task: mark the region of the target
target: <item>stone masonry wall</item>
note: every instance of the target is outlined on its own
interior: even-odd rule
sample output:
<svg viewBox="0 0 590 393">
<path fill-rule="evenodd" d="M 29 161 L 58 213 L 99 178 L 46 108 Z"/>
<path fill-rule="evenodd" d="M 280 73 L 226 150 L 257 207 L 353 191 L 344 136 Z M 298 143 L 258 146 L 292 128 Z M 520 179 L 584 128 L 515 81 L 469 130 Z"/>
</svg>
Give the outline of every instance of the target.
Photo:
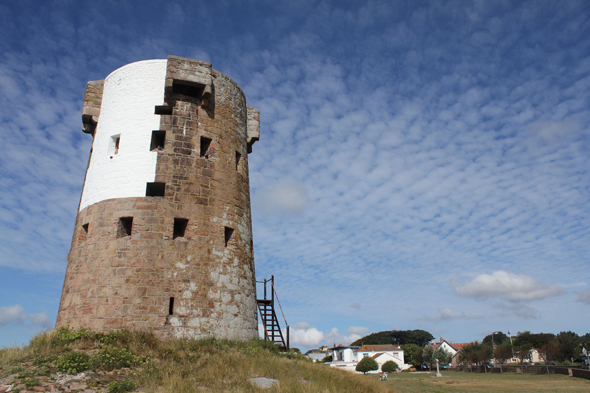
<svg viewBox="0 0 590 393">
<path fill-rule="evenodd" d="M 168 81 L 183 82 L 174 70 L 179 67 L 185 74 L 189 66 L 200 66 L 199 82 L 187 81 L 206 92 L 206 63 L 171 57 L 168 64 L 166 92 L 162 103 L 173 107 L 171 114 L 161 114 L 160 131 L 165 131 L 165 144 L 158 150 L 155 183 L 165 183 L 164 196 L 110 199 L 93 204 L 80 211 L 77 218 L 56 326 L 88 327 L 102 331 L 121 328 L 152 329 L 162 337 L 205 337 L 212 336 L 235 339 L 249 339 L 257 336 L 257 320 L 255 282 L 248 173 L 247 114 L 245 98 L 240 88 L 228 77 L 211 69 L 211 94 L 189 96 L 176 92 Z M 131 217 L 131 227 L 126 227 Z"/>
</svg>

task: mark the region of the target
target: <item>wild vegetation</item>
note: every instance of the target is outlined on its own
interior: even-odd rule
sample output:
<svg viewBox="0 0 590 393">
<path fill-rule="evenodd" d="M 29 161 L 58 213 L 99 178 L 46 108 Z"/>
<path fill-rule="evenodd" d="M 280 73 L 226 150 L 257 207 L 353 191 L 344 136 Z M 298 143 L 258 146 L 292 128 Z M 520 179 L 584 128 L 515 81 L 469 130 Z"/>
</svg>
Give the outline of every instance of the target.
<svg viewBox="0 0 590 393">
<path fill-rule="evenodd" d="M 14 385 L 11 391 L 32 390 L 34 386 L 59 387 L 63 391 L 68 384 L 78 383 L 78 386 L 68 386 L 71 391 L 76 387 L 88 391 L 116 393 L 129 391 L 154 392 L 173 392 L 177 393 L 206 391 L 217 392 L 250 392 L 261 391 L 248 380 L 255 377 L 265 377 L 279 380 L 278 385 L 266 391 L 297 392 L 390 392 L 391 388 L 369 377 L 335 369 L 319 363 L 314 363 L 297 352 L 281 353 L 274 344 L 259 340 L 240 342 L 214 339 L 196 340 L 159 340 L 152 333 L 122 330 L 105 334 L 83 329 L 73 331 L 63 328 L 35 336 L 27 346 L 0 349 L 0 385 Z M 84 375 L 83 384 L 71 380 Z"/>
</svg>

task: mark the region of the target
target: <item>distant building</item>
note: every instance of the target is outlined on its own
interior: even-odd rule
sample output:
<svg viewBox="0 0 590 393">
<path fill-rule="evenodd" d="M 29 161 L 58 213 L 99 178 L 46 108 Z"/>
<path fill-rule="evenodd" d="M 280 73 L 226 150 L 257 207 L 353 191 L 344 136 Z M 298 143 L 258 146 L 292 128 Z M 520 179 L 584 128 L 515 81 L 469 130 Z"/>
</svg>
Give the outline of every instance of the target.
<svg viewBox="0 0 590 393">
<path fill-rule="evenodd" d="M 344 346 L 340 345 L 330 349 L 333 357 L 332 362 L 328 364 L 332 367 L 341 368 L 350 371 L 355 371 L 356 366 L 360 360 L 364 357 L 370 356 L 376 360 L 379 366 L 379 372 L 384 363 L 390 360 L 396 362 L 401 369 L 405 369 L 411 367 L 404 362 L 404 352 L 399 346 L 389 345 L 365 345 L 360 347 L 356 346 Z"/>
<path fill-rule="evenodd" d="M 320 361 L 331 354 L 331 353 L 326 346 L 323 346 L 317 349 L 311 349 L 307 351 L 304 355 L 314 360 L 315 361 Z"/>
<path fill-rule="evenodd" d="M 451 354 L 452 358 L 450 365 L 453 366 L 457 366 L 461 362 L 460 358 L 460 354 L 463 347 L 471 343 L 455 343 L 449 342 L 445 340 L 441 337 L 439 343 L 432 344 L 435 349 L 440 348 Z"/>
</svg>

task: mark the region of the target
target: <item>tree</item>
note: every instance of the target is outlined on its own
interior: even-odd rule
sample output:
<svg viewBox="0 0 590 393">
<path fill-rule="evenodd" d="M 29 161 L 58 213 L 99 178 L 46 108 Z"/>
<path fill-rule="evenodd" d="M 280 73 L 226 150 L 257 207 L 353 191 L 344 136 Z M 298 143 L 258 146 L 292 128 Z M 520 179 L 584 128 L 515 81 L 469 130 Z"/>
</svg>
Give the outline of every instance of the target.
<svg viewBox="0 0 590 393">
<path fill-rule="evenodd" d="M 514 344 L 515 353 L 520 361 L 521 369 L 525 359 L 529 357 L 531 349 L 532 349 L 532 344 L 529 342 L 523 341 L 518 345 Z"/>
<path fill-rule="evenodd" d="M 477 362 L 478 358 L 480 344 L 477 342 L 473 342 L 466 345 L 461 349 L 461 353 L 460 357 L 461 361 L 467 363 L 469 366 L 471 372 L 472 370 L 472 365 Z"/>
<path fill-rule="evenodd" d="M 559 357 L 562 362 L 566 360 L 577 359 L 581 352 L 580 347 L 580 337 L 576 333 L 569 331 L 565 332 L 561 332 L 557 335 L 557 339 L 559 343 L 560 349 Z"/>
<path fill-rule="evenodd" d="M 547 374 L 549 374 L 548 363 L 553 360 L 554 360 L 559 356 L 560 348 L 559 343 L 555 337 L 554 339 L 547 343 L 542 346 L 539 350 L 539 355 L 543 360 L 546 366 Z"/>
<path fill-rule="evenodd" d="M 323 358 L 322 358 L 320 362 L 324 363 L 328 363 L 332 362 L 333 358 L 332 355 L 328 355 Z"/>
<path fill-rule="evenodd" d="M 406 363 L 419 366 L 423 361 L 422 353 L 424 349 L 415 344 L 405 344 L 400 347 L 404 351 L 404 355 Z"/>
<path fill-rule="evenodd" d="M 382 365 L 381 370 L 388 373 L 391 372 L 395 372 L 398 367 L 398 364 L 395 362 L 391 360 L 390 360 L 388 361 L 387 361 Z"/>
<path fill-rule="evenodd" d="M 492 334 L 488 335 L 482 340 L 482 344 L 485 344 L 492 345 L 492 343 L 496 345 L 503 343 L 507 340 L 509 340 L 509 337 L 505 334 L 499 331 Z"/>
<path fill-rule="evenodd" d="M 437 359 L 439 363 L 449 363 L 452 355 L 440 347 L 436 348 L 428 344 L 423 350 L 422 354 L 423 362 L 429 364 L 430 368 L 433 369 L 433 365 L 436 363 Z"/>
<path fill-rule="evenodd" d="M 500 363 L 500 370 L 502 373 L 502 369 L 501 365 L 508 359 L 512 358 L 512 346 L 509 341 L 508 341 L 496 346 L 494 349 L 494 357 L 496 361 Z"/>
<path fill-rule="evenodd" d="M 491 346 L 492 345 L 484 344 L 479 344 L 479 346 L 476 357 L 479 364 L 484 364 L 484 372 L 488 373 L 487 372 L 487 367 L 485 366 L 489 361 L 493 354 L 493 350 Z"/>
<path fill-rule="evenodd" d="M 423 362 L 429 365 L 430 369 L 432 369 L 432 367 L 436 360 L 435 353 L 435 349 L 432 345 L 428 345 L 423 349 L 422 354 L 422 356 Z"/>
<path fill-rule="evenodd" d="M 422 347 L 435 338 L 428 332 L 423 330 L 417 329 L 415 330 L 410 330 L 402 331 L 398 330 L 388 331 L 384 331 L 370 334 L 357 340 L 351 344 L 355 346 L 366 345 L 395 344 L 403 345 L 406 344 L 415 344 L 422 348 Z"/>
<path fill-rule="evenodd" d="M 356 371 L 363 372 L 364 375 L 365 373 L 369 371 L 378 370 L 379 368 L 378 364 L 374 358 L 367 356 L 365 356 L 357 365 L 355 369 Z"/>
</svg>

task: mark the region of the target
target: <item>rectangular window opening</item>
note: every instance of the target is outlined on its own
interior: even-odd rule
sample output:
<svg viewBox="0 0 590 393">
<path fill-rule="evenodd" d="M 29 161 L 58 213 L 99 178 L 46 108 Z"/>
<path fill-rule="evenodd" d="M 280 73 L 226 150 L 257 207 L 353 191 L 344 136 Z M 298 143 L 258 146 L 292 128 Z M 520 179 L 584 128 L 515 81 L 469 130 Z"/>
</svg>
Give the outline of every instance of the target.
<svg viewBox="0 0 590 393">
<path fill-rule="evenodd" d="M 163 131 L 157 130 L 159 131 L 153 131 L 152 134 L 150 150 L 152 151 L 163 150 L 165 142 L 166 132 L 167 131 Z"/>
<path fill-rule="evenodd" d="M 113 155 L 117 155 L 119 151 L 120 139 L 120 134 L 116 134 L 118 135 L 112 135 L 109 144 L 108 152 L 112 159 Z"/>
<path fill-rule="evenodd" d="M 174 297 L 170 297 L 169 302 L 169 306 L 168 315 L 173 315 L 174 307 Z"/>
<path fill-rule="evenodd" d="M 117 237 L 120 238 L 124 237 L 131 236 L 132 232 L 133 217 L 121 217 L 119 220 L 118 230 L 117 233 Z"/>
<path fill-rule="evenodd" d="M 239 165 L 241 157 L 241 155 L 237 150 L 236 153 L 236 170 L 239 171 Z"/>
<path fill-rule="evenodd" d="M 85 234 L 87 234 L 89 229 L 89 224 L 87 223 L 85 224 L 83 224 L 82 227 Z"/>
<path fill-rule="evenodd" d="M 230 243 L 232 239 L 232 234 L 233 236 L 234 229 L 229 227 L 225 227 L 225 247 L 227 247 Z"/>
<path fill-rule="evenodd" d="M 165 195 L 165 189 L 166 183 L 147 183 L 146 188 L 146 196 L 149 197 L 164 197 Z"/>
<path fill-rule="evenodd" d="M 201 98 L 202 94 L 203 94 L 204 86 L 199 84 L 192 84 L 189 82 L 174 80 L 172 88 L 172 93 L 186 96 L 194 98 Z"/>
<path fill-rule="evenodd" d="M 200 142 L 200 156 L 203 157 L 208 158 L 209 150 L 212 140 L 212 139 L 202 136 L 201 135 Z"/>
<path fill-rule="evenodd" d="M 179 237 L 183 237 L 185 236 L 185 232 L 188 224 L 188 219 L 179 218 L 175 218 L 174 221 L 173 235 L 173 239 L 175 239 Z"/>
<path fill-rule="evenodd" d="M 172 115 L 173 113 L 173 107 L 171 106 L 166 105 L 162 105 L 160 106 L 155 106 L 155 114 L 158 115 Z"/>
</svg>

